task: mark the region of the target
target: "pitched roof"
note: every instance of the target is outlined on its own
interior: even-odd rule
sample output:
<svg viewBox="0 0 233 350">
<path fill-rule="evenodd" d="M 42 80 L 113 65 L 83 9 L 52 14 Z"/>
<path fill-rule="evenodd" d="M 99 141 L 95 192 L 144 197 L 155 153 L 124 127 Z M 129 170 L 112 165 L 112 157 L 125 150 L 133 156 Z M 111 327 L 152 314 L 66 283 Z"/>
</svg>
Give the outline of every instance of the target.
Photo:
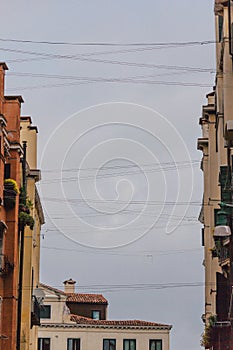
<svg viewBox="0 0 233 350">
<path fill-rule="evenodd" d="M 5 100 L 10 101 L 18 100 L 20 103 L 24 103 L 24 101 L 21 95 L 8 95 L 10 96 L 6 95 L 8 96 L 4 96 Z"/>
<path fill-rule="evenodd" d="M 79 303 L 96 304 L 101 304 L 108 305 L 108 303 L 107 299 L 104 298 L 103 295 L 99 294 L 93 294 L 71 293 L 67 293 L 67 302 L 75 303 Z"/>
<path fill-rule="evenodd" d="M 173 327 L 170 325 L 157 323 L 140 320 L 96 320 L 89 318 L 77 315 L 71 315 L 70 317 L 71 321 L 78 323 L 76 324 L 89 325 L 93 325 L 123 327 L 148 327 L 163 328 L 170 329 Z"/>
<path fill-rule="evenodd" d="M 40 283 L 41 288 L 45 288 L 54 292 L 57 294 L 61 294 L 67 296 L 67 297 L 66 301 L 71 303 L 98 304 L 108 305 L 108 301 L 104 297 L 102 294 L 97 294 L 77 293 L 65 293 L 65 292 L 58 289 L 42 283 Z"/>
<path fill-rule="evenodd" d="M 65 292 L 60 290 L 45 284 L 41 283 L 39 285 L 43 288 L 45 288 L 56 293 L 57 294 L 67 295 L 65 294 L 67 293 L 63 293 Z"/>
</svg>

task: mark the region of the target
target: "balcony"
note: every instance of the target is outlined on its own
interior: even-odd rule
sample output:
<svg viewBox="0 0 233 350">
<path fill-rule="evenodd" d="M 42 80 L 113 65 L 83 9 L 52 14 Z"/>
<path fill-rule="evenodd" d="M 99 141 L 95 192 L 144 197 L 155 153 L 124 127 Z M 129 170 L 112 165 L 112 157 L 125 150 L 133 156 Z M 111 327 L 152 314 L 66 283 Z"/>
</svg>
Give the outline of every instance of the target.
<svg viewBox="0 0 233 350">
<path fill-rule="evenodd" d="M 3 254 L 0 254 L 0 276 L 2 276 L 6 275 L 11 272 L 14 268 L 14 264 L 10 263 L 7 256 Z"/>
<path fill-rule="evenodd" d="M 39 327 L 40 323 L 40 305 L 36 297 L 36 296 L 33 295 L 32 298 L 31 315 L 31 326 L 35 326 L 38 325 Z"/>
<path fill-rule="evenodd" d="M 219 262 L 221 266 L 225 265 L 229 265 L 230 263 L 229 249 L 225 247 L 221 247 L 220 251 Z"/>
<path fill-rule="evenodd" d="M 219 261 L 219 264 L 221 267 L 226 266 L 224 267 L 229 267 L 230 263 L 230 253 L 229 248 L 226 244 L 226 243 L 230 243 L 219 239 L 217 240 L 215 240 L 215 248 L 212 252 L 212 256 L 215 257 L 215 256 L 218 257 Z M 222 244 L 225 243 L 224 245 Z"/>
<path fill-rule="evenodd" d="M 6 210 L 14 209 L 16 201 L 16 197 L 19 192 L 18 186 L 15 180 L 10 178 L 4 180 L 4 196 L 3 198 L 4 202 L 4 206 Z"/>
</svg>

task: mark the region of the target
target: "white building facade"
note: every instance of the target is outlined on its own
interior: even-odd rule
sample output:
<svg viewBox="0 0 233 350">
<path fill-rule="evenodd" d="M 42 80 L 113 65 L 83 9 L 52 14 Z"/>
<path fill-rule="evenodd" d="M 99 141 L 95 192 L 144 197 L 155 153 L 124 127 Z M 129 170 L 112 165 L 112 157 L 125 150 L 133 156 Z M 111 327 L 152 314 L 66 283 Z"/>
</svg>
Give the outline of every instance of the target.
<svg viewBox="0 0 233 350">
<path fill-rule="evenodd" d="M 66 302 L 67 297 L 65 293 L 52 288 L 48 286 L 41 285 L 45 293 L 44 308 L 44 318 L 41 318 L 41 323 L 38 334 L 38 350 L 170 350 L 169 338 L 171 326 L 157 323 L 137 320 L 97 320 L 82 316 L 70 314 Z M 80 295 L 78 292 L 76 295 Z"/>
</svg>

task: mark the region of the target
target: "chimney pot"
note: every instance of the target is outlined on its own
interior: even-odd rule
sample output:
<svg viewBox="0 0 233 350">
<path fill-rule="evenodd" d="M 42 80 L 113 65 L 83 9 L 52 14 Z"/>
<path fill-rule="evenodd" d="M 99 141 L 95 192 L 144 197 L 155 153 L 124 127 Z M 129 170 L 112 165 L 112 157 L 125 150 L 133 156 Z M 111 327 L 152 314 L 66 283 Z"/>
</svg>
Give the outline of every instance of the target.
<svg viewBox="0 0 233 350">
<path fill-rule="evenodd" d="M 66 280 L 63 282 L 64 286 L 64 292 L 67 293 L 75 293 L 75 287 L 76 281 L 75 281 L 71 278 L 67 280 Z"/>
</svg>

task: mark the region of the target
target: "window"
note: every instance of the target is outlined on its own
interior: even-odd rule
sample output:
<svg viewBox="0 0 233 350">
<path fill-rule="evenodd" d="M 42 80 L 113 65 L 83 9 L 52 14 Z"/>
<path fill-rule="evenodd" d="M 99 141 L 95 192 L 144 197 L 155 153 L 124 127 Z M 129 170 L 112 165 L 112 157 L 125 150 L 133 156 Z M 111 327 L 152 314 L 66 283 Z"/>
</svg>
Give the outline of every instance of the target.
<svg viewBox="0 0 233 350">
<path fill-rule="evenodd" d="M 99 320 L 100 320 L 100 311 L 96 310 L 92 310 L 92 319 Z"/>
<path fill-rule="evenodd" d="M 42 305 L 40 309 L 40 318 L 49 319 L 51 318 L 51 305 Z"/>
<path fill-rule="evenodd" d="M 6 262 L 3 249 L 4 243 L 4 234 L 7 228 L 7 227 L 4 221 L 0 220 L 0 273 L 6 271 Z M 1 203 L 1 198 L 0 201 Z"/>
<path fill-rule="evenodd" d="M 219 42 L 221 42 L 223 34 L 223 16 L 220 16 L 219 14 L 218 19 L 218 36 Z"/>
<path fill-rule="evenodd" d="M 158 340 L 150 340 L 149 343 L 149 350 L 162 350 L 162 340 L 160 339 Z"/>
<path fill-rule="evenodd" d="M 76 338 L 68 338 L 67 341 L 67 350 L 80 350 L 80 339 Z"/>
<path fill-rule="evenodd" d="M 134 339 L 124 339 L 123 342 L 123 350 L 136 350 L 136 340 Z"/>
<path fill-rule="evenodd" d="M 0 219 L 0 254 L 2 257 L 3 249 L 3 241 L 5 228 L 4 224 Z"/>
<path fill-rule="evenodd" d="M 116 350 L 116 339 L 104 339 L 103 342 L 103 350 Z"/>
<path fill-rule="evenodd" d="M 38 350 L 50 350 L 50 338 L 38 338 Z"/>
<path fill-rule="evenodd" d="M 5 164 L 4 167 L 4 179 L 9 179 L 11 176 L 11 165 L 9 164 Z"/>
</svg>

